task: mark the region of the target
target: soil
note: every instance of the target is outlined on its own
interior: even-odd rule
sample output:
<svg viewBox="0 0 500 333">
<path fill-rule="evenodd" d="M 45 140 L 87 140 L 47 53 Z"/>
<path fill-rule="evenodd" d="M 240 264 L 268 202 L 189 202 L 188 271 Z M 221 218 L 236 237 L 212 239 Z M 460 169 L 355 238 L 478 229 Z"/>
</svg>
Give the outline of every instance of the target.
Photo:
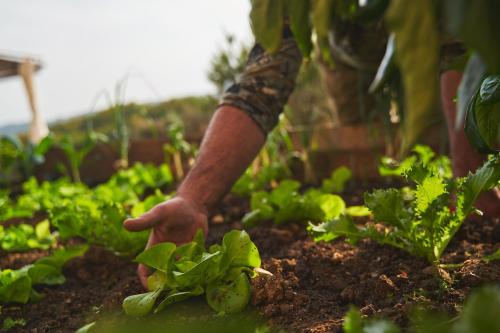
<svg viewBox="0 0 500 333">
<path fill-rule="evenodd" d="M 486 263 L 477 258 L 491 253 L 500 247 L 500 220 L 469 222 L 465 223 L 446 251 L 443 261 L 447 263 L 465 263 L 460 268 L 448 271 L 450 275 L 448 283 L 438 279 L 425 260 L 416 258 L 394 248 L 379 245 L 369 240 L 360 241 L 356 247 L 339 240 L 329 243 L 315 244 L 300 225 L 274 226 L 268 223 L 249 230 L 250 235 L 259 248 L 263 259 L 263 268 L 273 273 L 274 277 L 258 277 L 252 281 L 254 289 L 252 304 L 271 326 L 283 329 L 287 332 L 341 332 L 342 318 L 351 304 L 357 306 L 364 315 L 387 317 L 404 326 L 408 323 L 408 315 L 415 306 L 422 305 L 427 309 L 455 314 L 472 288 L 489 283 L 500 283 L 500 262 Z M 12 329 L 8 332 L 72 332 L 97 318 L 99 314 L 119 309 L 123 298 L 128 295 L 143 292 L 135 273 L 136 267 L 128 258 L 120 258 L 98 247 L 92 247 L 85 256 L 71 261 L 64 269 L 67 282 L 59 286 L 38 288 L 45 296 L 39 303 L 1 307 L 0 322 L 5 318 L 24 318 L 26 325 Z M 244 212 L 248 210 L 248 201 L 229 196 L 224 201 L 211 219 L 212 223 L 209 242 L 219 242 L 226 231 L 241 227 L 239 222 Z M 46 251 L 33 251 L 28 253 L 0 253 L 0 264 L 2 268 L 18 268 L 45 255 Z M 359 191 L 346 200 L 352 204 L 360 203 Z"/>
</svg>

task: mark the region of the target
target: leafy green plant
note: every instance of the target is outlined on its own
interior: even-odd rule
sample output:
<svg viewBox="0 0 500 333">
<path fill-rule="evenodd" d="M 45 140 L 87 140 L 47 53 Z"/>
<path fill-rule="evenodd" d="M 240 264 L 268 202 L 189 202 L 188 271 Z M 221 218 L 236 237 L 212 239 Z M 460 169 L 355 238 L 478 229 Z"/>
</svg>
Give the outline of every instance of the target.
<svg viewBox="0 0 500 333">
<path fill-rule="evenodd" d="M 20 169 L 24 179 L 31 177 L 36 166 L 44 162 L 46 154 L 53 145 L 54 141 L 52 137 L 48 136 L 41 140 L 38 144 L 24 143 L 16 137 L 12 136 L 4 136 L 0 138 L 0 164 L 2 168 L 0 172 L 0 182 L 9 184 L 13 173 Z"/>
<path fill-rule="evenodd" d="M 245 231 L 234 230 L 225 235 L 221 244 L 212 245 L 207 251 L 202 232 L 198 231 L 194 241 L 179 247 L 172 243 L 159 243 L 136 256 L 136 262 L 141 263 L 156 270 L 148 279 L 148 286 L 149 292 L 127 297 L 123 302 L 123 309 L 130 316 L 143 316 L 153 311 L 158 312 L 173 303 L 204 294 L 210 307 L 219 313 L 234 313 L 243 310 L 250 300 L 251 288 L 248 280 L 248 276 L 254 276 L 261 263 L 258 249 Z"/>
<path fill-rule="evenodd" d="M 69 198 L 89 192 L 89 189 L 83 183 L 71 183 L 65 179 L 60 179 L 56 181 L 49 182 L 47 181 L 40 183 L 33 177 L 22 184 L 23 192 L 15 201 L 9 200 L 7 195 L 5 198 L 3 208 L 0 204 L 1 211 L 0 216 L 1 220 L 7 220 L 13 218 L 32 218 L 36 212 L 43 211 L 48 211 L 60 200 Z"/>
<path fill-rule="evenodd" d="M 90 244 L 99 245 L 120 255 L 134 255 L 144 248 L 147 240 L 148 232 L 146 231 L 135 233 L 125 230 L 122 225 L 123 221 L 128 217 L 124 209 L 120 204 L 109 201 L 97 201 L 91 196 L 81 196 L 70 200 L 60 200 L 49 212 L 50 220 L 53 225 L 59 232 L 61 238 L 65 239 L 73 237 L 79 237 L 83 238 Z"/>
<path fill-rule="evenodd" d="M 172 183 L 172 176 L 168 165 L 157 166 L 138 164 L 129 169 L 121 170 L 117 173 L 106 183 L 100 185 L 92 190 L 82 183 L 72 183 L 65 179 L 61 179 L 53 182 L 45 182 L 39 183 L 33 178 L 23 184 L 23 194 L 18 197 L 16 201 L 11 201 L 7 192 L 2 192 L 0 198 L 0 219 L 5 220 L 15 217 L 22 218 L 31 217 L 37 212 L 42 211 L 48 213 L 52 226 L 58 230 L 62 238 L 77 237 L 85 238 L 89 243 L 101 245 L 117 253 L 125 255 L 138 253 L 145 245 L 147 238 L 147 232 L 139 233 L 132 233 L 125 230 L 122 226 L 122 222 L 127 218 L 129 213 L 135 216 L 139 215 L 168 198 L 158 190 L 141 200 L 150 189 L 157 189 Z M 22 230 L 27 233 L 30 226 L 23 226 Z M 19 242 L 22 240 L 20 235 L 14 238 Z M 34 246 L 34 239 L 29 242 Z"/>
<path fill-rule="evenodd" d="M 194 153 L 195 151 L 194 147 L 187 141 L 185 140 L 184 133 L 184 127 L 181 122 L 174 122 L 168 126 L 167 131 L 167 135 L 169 142 L 165 144 L 163 148 L 166 156 L 167 164 L 169 165 L 173 164 L 175 169 L 176 173 L 177 180 L 181 180 L 184 176 L 184 170 L 182 162 L 182 155 L 188 156 Z"/>
<path fill-rule="evenodd" d="M 104 184 L 98 186 L 95 190 L 98 193 L 102 191 L 102 197 L 106 197 L 122 203 L 132 198 L 135 199 L 144 195 L 146 191 L 150 189 L 154 190 L 169 185 L 173 182 L 173 176 L 170 168 L 166 163 L 158 167 L 150 164 L 135 163 L 131 168 L 120 170 L 115 174 Z"/>
<path fill-rule="evenodd" d="M 94 132 L 90 132 L 87 136 L 81 147 L 77 147 L 71 138 L 72 137 L 66 136 L 56 144 L 64 151 L 69 163 L 69 173 L 74 182 L 81 182 L 80 172 L 80 168 L 85 158 L 99 142 L 106 142 L 108 138 L 104 135 L 99 133 Z"/>
<path fill-rule="evenodd" d="M 488 262 L 496 260 L 500 260 L 500 249 L 497 250 L 497 251 L 491 254 L 484 257 L 482 258 L 487 262 Z"/>
<path fill-rule="evenodd" d="M 382 176 L 387 176 L 404 177 L 407 171 L 417 164 L 423 164 L 432 169 L 439 175 L 447 179 L 452 178 L 451 162 L 449 158 L 445 155 L 436 156 L 435 152 L 430 147 L 422 145 L 416 145 L 412 150 L 410 155 L 401 161 L 398 161 L 390 157 L 383 157 L 378 168 L 379 174 Z"/>
<path fill-rule="evenodd" d="M 39 259 L 33 264 L 25 266 L 17 270 L 5 269 L 0 271 L 0 303 L 4 304 L 15 303 L 26 303 L 29 301 L 36 301 L 43 296 L 35 290 L 33 286 L 42 284 L 47 285 L 57 285 L 65 282 L 65 278 L 62 273 L 62 269 L 65 263 L 69 260 L 76 257 L 81 256 L 87 251 L 87 245 L 82 245 L 69 248 L 56 250 L 52 255 Z"/>
<path fill-rule="evenodd" d="M 324 240 L 332 240 L 338 237 L 343 236 L 354 243 L 361 238 L 370 238 L 382 244 L 387 244 L 404 250 L 414 255 L 424 257 L 431 263 L 439 265 L 439 260 L 444 250 L 467 216 L 476 210 L 473 205 L 480 193 L 497 185 L 500 178 L 500 157 L 496 156 L 491 158 L 474 173 L 454 181 L 446 179 L 430 165 L 416 164 L 406 171 L 406 178 L 413 183 L 412 189 L 381 189 L 365 194 L 365 205 L 372 211 L 375 221 L 383 226 L 379 227 L 372 225 L 357 227 L 349 217 L 344 216 L 316 225 L 310 224 L 309 229 L 317 241 Z"/>
<path fill-rule="evenodd" d="M 26 321 L 22 318 L 19 318 L 15 319 L 11 317 L 6 317 L 3 321 L 1 329 L 0 327 L 0 332 L 7 332 L 11 329 L 17 327 L 22 327 L 26 325 Z"/>
<path fill-rule="evenodd" d="M 326 193 L 342 193 L 345 189 L 346 184 L 352 177 L 352 171 L 348 168 L 344 166 L 341 166 L 332 171 L 332 173 L 330 177 L 322 181 L 322 190 Z"/>
<path fill-rule="evenodd" d="M 500 152 L 499 148 L 500 140 L 500 75 L 486 77 L 474 95 L 468 105 L 466 114 L 465 131 L 469 140 L 481 153 L 495 153 Z"/>
<path fill-rule="evenodd" d="M 245 226 L 253 226 L 265 220 L 272 220 L 278 224 L 290 222 L 317 221 L 336 218 L 345 211 L 345 203 L 342 198 L 336 195 L 325 193 L 317 189 L 309 189 L 303 195 L 298 192 L 301 186 L 298 181 L 290 180 L 284 180 L 274 189 L 270 192 L 260 191 L 252 193 L 250 204 L 251 211 L 245 215 L 242 221 Z"/>
<path fill-rule="evenodd" d="M 0 224 L 0 247 L 6 251 L 27 251 L 33 249 L 47 249 L 54 245 L 56 240 L 55 235 L 50 232 L 50 225 L 48 220 L 41 221 L 34 227 L 28 224 L 20 224 L 5 228 Z"/>
</svg>

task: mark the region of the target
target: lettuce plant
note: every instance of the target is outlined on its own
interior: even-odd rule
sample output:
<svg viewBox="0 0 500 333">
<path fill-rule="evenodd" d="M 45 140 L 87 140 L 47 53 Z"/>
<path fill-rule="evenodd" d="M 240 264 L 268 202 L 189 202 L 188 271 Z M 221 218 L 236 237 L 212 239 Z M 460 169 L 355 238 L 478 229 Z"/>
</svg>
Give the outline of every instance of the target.
<svg viewBox="0 0 500 333">
<path fill-rule="evenodd" d="M 50 225 L 48 220 L 41 221 L 34 227 L 28 224 L 23 224 L 15 225 L 5 229 L 1 224 L 0 227 L 0 247 L 6 251 L 25 251 L 33 249 L 48 249 L 56 242 L 55 235 L 50 232 Z"/>
<path fill-rule="evenodd" d="M 322 188 L 323 192 L 328 193 L 342 193 L 345 189 L 346 184 L 352 177 L 352 171 L 348 168 L 344 166 L 341 166 L 333 170 L 330 177 L 322 181 Z"/>
<path fill-rule="evenodd" d="M 62 269 L 65 263 L 69 260 L 76 257 L 81 256 L 87 251 L 87 245 L 81 245 L 70 248 L 56 250 L 52 255 L 39 259 L 33 264 L 25 266 L 17 270 L 5 269 L 0 271 L 0 304 L 19 303 L 26 303 L 29 301 L 35 301 L 42 296 L 32 286 L 41 284 L 48 285 L 57 285 L 65 282 L 65 278 L 62 273 Z"/>
<path fill-rule="evenodd" d="M 360 227 L 354 224 L 350 218 L 344 216 L 316 225 L 310 224 L 309 229 L 316 241 L 324 240 L 329 241 L 341 236 L 346 237 L 348 241 L 355 243 L 359 238 L 370 238 L 382 244 L 387 244 L 404 250 L 414 255 L 424 257 L 431 263 L 437 264 L 443 252 L 467 216 L 476 210 L 473 205 L 480 193 L 498 185 L 500 178 L 500 156 L 493 156 L 475 172 L 466 177 L 453 180 L 446 178 L 431 165 L 419 164 L 414 165 L 406 171 L 406 178 L 414 185 L 409 189 L 381 189 L 365 194 L 365 204 L 372 212 L 375 220 L 381 227 L 370 225 Z"/>
<path fill-rule="evenodd" d="M 148 292 L 127 297 L 123 302 L 123 309 L 129 315 L 138 317 L 146 315 L 152 311 L 156 313 L 173 303 L 204 294 L 209 306 L 219 313 L 234 313 L 243 310 L 249 302 L 251 294 L 251 288 L 248 278 L 254 276 L 261 265 L 261 261 L 258 250 L 246 232 L 234 230 L 225 235 L 221 244 L 212 245 L 207 251 L 202 232 L 198 231 L 194 241 L 178 247 L 172 243 L 159 243 L 136 256 L 136 262 L 141 263 L 156 270 L 148 279 Z"/>
<path fill-rule="evenodd" d="M 385 156 L 381 160 L 378 170 L 381 176 L 385 176 L 404 177 L 407 171 L 417 164 L 423 164 L 430 168 L 434 169 L 434 172 L 446 179 L 452 178 L 451 160 L 446 156 L 440 155 L 436 156 L 435 152 L 430 147 L 423 145 L 416 145 L 412 150 L 411 154 L 400 162 L 390 157 Z"/>
<path fill-rule="evenodd" d="M 283 180 L 272 192 L 259 191 L 252 194 L 250 205 L 251 211 L 245 215 L 242 222 L 246 226 L 253 226 L 265 220 L 274 220 L 275 223 L 280 224 L 289 222 L 312 221 L 319 221 L 338 217 L 345 209 L 345 203 L 340 196 L 327 193 L 317 189 L 312 189 L 308 190 L 303 194 L 299 194 L 300 183 L 293 180 Z"/>
<path fill-rule="evenodd" d="M 73 237 L 80 237 L 85 239 L 89 243 L 95 245 L 99 245 L 119 255 L 134 255 L 144 248 L 148 235 L 148 231 L 133 233 L 124 229 L 122 223 L 127 218 L 127 214 L 125 210 L 120 204 L 116 203 L 96 200 L 91 196 L 80 196 L 70 200 L 62 200 L 55 205 L 50 211 L 50 219 L 54 227 L 58 229 L 61 238 L 65 239 Z"/>
</svg>

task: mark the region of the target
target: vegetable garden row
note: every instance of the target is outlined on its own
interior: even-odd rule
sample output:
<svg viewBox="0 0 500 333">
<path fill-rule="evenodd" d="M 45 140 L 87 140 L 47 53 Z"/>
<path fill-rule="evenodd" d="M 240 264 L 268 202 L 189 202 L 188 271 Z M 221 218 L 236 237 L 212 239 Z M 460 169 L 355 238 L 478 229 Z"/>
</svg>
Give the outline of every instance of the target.
<svg viewBox="0 0 500 333">
<path fill-rule="evenodd" d="M 22 185 L 22 193 L 14 195 L 5 190 L 0 195 L 0 244 L 1 248 L 0 299 L 3 330 L 15 332 L 105 332 L 144 331 L 165 330 L 233 331 L 264 332 L 276 330 L 307 332 L 395 332 L 412 327 L 417 332 L 499 332 L 500 288 L 494 286 L 500 279 L 500 230 L 498 222 L 480 218 L 473 205 L 480 193 L 498 184 L 500 177 L 500 159 L 493 155 L 480 169 L 464 178 L 452 179 L 447 157 L 435 155 L 429 147 L 417 146 L 410 157 L 400 162 L 383 158 L 379 170 L 385 180 L 377 190 L 352 178 L 349 168 L 338 168 L 318 186 L 306 186 L 293 179 L 281 179 L 271 171 L 277 165 L 269 164 L 257 175 L 247 172 L 213 215 L 207 243 L 200 232 L 192 243 L 179 246 L 165 242 L 142 252 L 147 240 L 148 232 L 130 233 L 121 226 L 128 216 L 138 216 L 170 196 L 174 181 L 167 163 L 159 167 L 140 164 L 119 171 L 108 181 L 93 188 L 64 178 L 51 182 L 39 182 L 32 177 Z M 135 273 L 136 263 L 143 263 L 152 269 L 146 293 L 141 287 Z M 471 215 L 479 218 L 462 224 Z"/>
</svg>

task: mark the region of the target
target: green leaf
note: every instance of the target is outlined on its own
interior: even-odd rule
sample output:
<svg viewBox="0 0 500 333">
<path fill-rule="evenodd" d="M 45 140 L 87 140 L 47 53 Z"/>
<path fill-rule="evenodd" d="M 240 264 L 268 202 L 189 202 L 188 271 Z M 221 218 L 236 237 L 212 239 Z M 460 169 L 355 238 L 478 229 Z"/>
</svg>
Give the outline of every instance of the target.
<svg viewBox="0 0 500 333">
<path fill-rule="evenodd" d="M 34 148 L 34 149 L 33 153 L 40 156 L 44 156 L 50 149 L 54 144 L 54 138 L 51 136 L 47 136 L 41 140 Z"/>
<path fill-rule="evenodd" d="M 421 213 L 425 212 L 430 205 L 438 198 L 443 194 L 447 193 L 446 188 L 446 184 L 444 183 L 442 178 L 433 176 L 435 177 L 426 177 L 421 184 L 418 184 L 415 193 L 415 198 L 416 210 Z"/>
<path fill-rule="evenodd" d="M 361 217 L 370 216 L 371 214 L 371 212 L 369 208 L 365 206 L 361 205 L 362 206 L 351 206 L 346 208 L 346 214 L 353 217 Z"/>
<path fill-rule="evenodd" d="M 243 231 L 234 230 L 225 234 L 222 244 L 224 253 L 223 255 L 222 264 L 226 267 L 236 267 L 240 266 L 247 267 L 260 267 L 261 263 L 259 252 L 255 244 L 251 240 L 247 232 Z"/>
<path fill-rule="evenodd" d="M 324 241 L 327 242 L 331 241 L 339 237 L 346 237 L 350 243 L 356 243 L 359 239 L 364 237 L 364 234 L 358 229 L 350 218 L 343 215 L 330 221 L 325 222 L 315 225 L 309 222 L 308 230 L 311 234 L 316 242 Z"/>
<path fill-rule="evenodd" d="M 361 317 L 361 313 L 355 307 L 351 307 L 350 309 L 344 318 L 343 329 L 345 333 L 398 333 L 400 332 L 399 328 L 392 323 L 388 321 L 382 320 L 365 320 Z"/>
<path fill-rule="evenodd" d="M 242 222 L 245 227 L 249 227 L 254 226 L 260 222 L 270 219 L 274 217 L 275 213 L 274 209 L 270 201 L 270 196 L 268 192 L 262 191 L 258 191 L 251 194 L 250 207 L 252 211 L 248 213 L 243 217 Z"/>
<path fill-rule="evenodd" d="M 328 220 L 335 218 L 341 215 L 345 210 L 345 203 L 343 199 L 337 195 L 327 194 L 323 194 L 317 198 L 316 203 L 319 207 L 323 213 L 322 218 Z"/>
<path fill-rule="evenodd" d="M 459 193 L 457 197 L 457 211 L 465 217 L 472 211 L 474 203 L 480 193 L 489 189 L 496 185 L 500 179 L 500 157 L 494 157 L 490 159 L 473 174 L 469 174 L 459 186 Z"/>
<path fill-rule="evenodd" d="M 165 307 L 174 303 L 180 302 L 190 298 L 193 297 L 201 295 L 204 293 L 204 289 L 200 286 L 196 286 L 196 288 L 192 290 L 188 291 L 180 291 L 182 292 L 173 291 L 167 295 L 167 296 L 157 307 L 154 312 L 155 313 L 162 311 Z"/>
<path fill-rule="evenodd" d="M 411 0 L 394 0 L 390 2 L 386 17 L 389 30 L 395 34 L 395 56 L 403 78 L 405 97 L 405 113 L 404 126 L 405 136 L 403 146 L 405 151 L 417 141 L 434 121 L 433 115 L 437 112 L 438 108 L 439 85 L 438 81 L 439 65 L 439 35 L 434 10 L 434 2 L 430 0 L 415 1 Z"/>
<path fill-rule="evenodd" d="M 458 89 L 457 114 L 455 125 L 456 129 L 460 129 L 466 116 L 468 106 L 479 88 L 486 74 L 487 69 L 481 58 L 477 53 L 473 53 L 466 65 L 463 76 L 460 82 Z"/>
<path fill-rule="evenodd" d="M 149 291 L 153 291 L 164 287 L 168 281 L 166 273 L 160 271 L 156 271 L 147 278 L 147 286 Z"/>
<path fill-rule="evenodd" d="M 271 53 L 277 52 L 281 45 L 284 22 L 284 0 L 252 0 L 252 7 L 250 17 L 252 30 L 258 43 L 260 43 L 264 49 Z"/>
<path fill-rule="evenodd" d="M 312 19 L 313 25 L 318 36 L 318 38 L 327 38 L 331 27 L 332 14 L 333 6 L 333 0 L 313 0 L 313 8 Z"/>
<path fill-rule="evenodd" d="M 219 262 L 222 255 L 219 251 L 214 253 L 203 253 L 203 254 L 198 262 L 190 265 L 185 272 L 173 271 L 176 282 L 180 288 L 186 288 L 190 286 L 201 284 L 206 278 L 208 269 L 212 266 L 213 267 L 217 267 Z"/>
<path fill-rule="evenodd" d="M 497 286 L 492 285 L 492 286 L 483 287 L 471 295 L 466 302 L 460 319 L 454 324 L 454 332 L 500 332 L 500 288 Z"/>
<path fill-rule="evenodd" d="M 44 220 L 36 225 L 35 229 L 35 233 L 38 240 L 42 240 L 47 238 L 51 236 L 50 231 L 50 224 L 48 220 Z"/>
<path fill-rule="evenodd" d="M 403 224 L 411 220 L 411 216 L 404 206 L 404 202 L 400 192 L 396 189 L 388 189 L 386 190 L 376 190 L 371 193 L 365 193 L 365 205 L 373 212 L 375 220 L 387 223 L 400 228 L 404 230 L 407 227 Z"/>
<path fill-rule="evenodd" d="M 236 313 L 242 311 L 247 305 L 250 300 L 251 292 L 251 287 L 246 274 L 245 273 L 241 273 L 236 270 L 227 279 L 208 285 L 206 292 L 206 299 L 211 308 L 219 313 L 228 314 Z"/>
<path fill-rule="evenodd" d="M 500 249 L 497 250 L 497 251 L 492 254 L 488 255 L 483 257 L 484 260 L 488 262 L 498 260 L 500 260 Z"/>
<path fill-rule="evenodd" d="M 36 264 L 42 264 L 55 267 L 56 268 L 61 269 L 64 264 L 68 261 L 76 257 L 83 256 L 88 249 L 88 245 L 82 244 L 83 245 L 78 245 L 67 248 L 59 249 L 55 251 L 52 255 L 42 258 L 36 261 Z"/>
<path fill-rule="evenodd" d="M 18 327 L 22 327 L 26 325 L 26 320 L 22 318 L 13 319 L 12 317 L 6 317 L 3 322 L 0 331 L 1 332 L 7 331 L 18 326 Z"/>
<path fill-rule="evenodd" d="M 28 273 L 31 278 L 32 284 L 36 284 L 57 285 L 65 283 L 65 278 L 61 271 L 60 267 L 56 267 L 51 265 L 40 263 L 36 263 L 29 269 Z"/>
<path fill-rule="evenodd" d="M 323 191 L 330 193 L 341 193 L 344 191 L 346 183 L 352 178 L 352 172 L 348 167 L 342 166 L 335 169 L 332 173 L 329 179 L 323 180 L 322 187 Z"/>
<path fill-rule="evenodd" d="M 274 214 L 269 215 L 264 213 L 259 209 L 255 209 L 257 210 L 253 210 L 250 212 L 246 213 L 242 219 L 242 223 L 245 228 L 248 228 L 256 226 L 259 222 L 265 221 L 266 219 L 270 219 Z"/>
<path fill-rule="evenodd" d="M 152 308 L 153 308 L 157 298 L 161 295 L 162 289 L 157 289 L 157 290 L 141 294 L 129 296 L 124 300 L 122 306 L 126 314 L 131 316 L 138 317 L 144 316 L 151 312 Z"/>
<path fill-rule="evenodd" d="M 194 244 L 195 243 L 201 248 L 205 249 L 205 238 L 204 233 L 202 229 L 198 229 L 193 239 Z"/>
<path fill-rule="evenodd" d="M 465 130 L 469 140 L 481 153 L 494 153 L 500 151 L 499 149 L 495 149 L 500 142 L 500 101 L 498 100 L 500 95 L 500 76 L 490 76 L 485 79 L 468 106 L 467 110 Z"/>
<path fill-rule="evenodd" d="M 309 0 L 290 0 L 286 2 L 289 17 L 290 25 L 291 30 L 298 45 L 302 53 L 305 57 L 309 57 L 313 46 L 311 39 L 312 31 L 311 23 L 309 18 L 310 10 L 310 4 Z"/>
<path fill-rule="evenodd" d="M 176 249 L 176 245 L 172 243 L 167 242 L 161 243 L 155 245 L 139 254 L 135 259 L 135 262 L 143 264 L 156 269 L 163 272 L 166 272 L 173 253 Z"/>
<path fill-rule="evenodd" d="M 499 74 L 494 76 L 489 76 L 484 79 L 481 85 L 480 92 L 481 102 L 485 104 L 499 102 L 500 100 L 500 78 Z"/>
<path fill-rule="evenodd" d="M 20 275 L 14 271 L 9 270 L 0 271 L 0 303 L 27 303 L 30 297 L 32 284 L 31 280 L 28 276 L 24 275 Z"/>
<path fill-rule="evenodd" d="M 138 217 L 140 216 L 151 209 L 155 206 L 167 200 L 169 196 L 165 196 L 161 191 L 157 189 L 154 194 L 153 194 L 149 196 L 145 199 L 144 200 L 137 203 L 132 207 L 131 214 L 132 217 Z"/>
<path fill-rule="evenodd" d="M 364 333 L 363 330 L 363 319 L 361 316 L 361 314 L 358 309 L 352 306 L 351 306 L 349 310 L 344 317 L 343 327 L 342 327 L 345 333 Z"/>
<path fill-rule="evenodd" d="M 444 13 L 446 26 L 450 32 L 457 36 L 470 48 L 479 53 L 481 57 L 487 65 L 489 72 L 493 74 L 500 74 L 500 45 L 498 42 L 498 31 L 500 31 L 500 23 L 497 15 L 500 11 L 500 3 L 495 0 L 467 1 L 466 0 L 446 0 Z"/>
<path fill-rule="evenodd" d="M 298 195 L 298 192 L 297 192 L 301 185 L 300 182 L 293 180 L 284 180 L 270 193 L 269 197 L 269 201 L 279 207 L 283 207 L 289 204 L 290 201 L 293 197 Z"/>
</svg>

